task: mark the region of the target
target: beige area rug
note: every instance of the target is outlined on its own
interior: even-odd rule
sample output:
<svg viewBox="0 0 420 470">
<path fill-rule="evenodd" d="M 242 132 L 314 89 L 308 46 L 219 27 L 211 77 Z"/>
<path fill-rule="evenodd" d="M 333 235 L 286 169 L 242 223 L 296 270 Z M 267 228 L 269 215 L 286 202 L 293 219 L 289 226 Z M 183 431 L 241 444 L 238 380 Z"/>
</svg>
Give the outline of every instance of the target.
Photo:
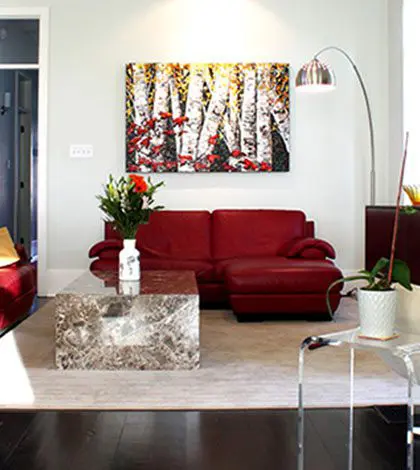
<svg viewBox="0 0 420 470">
<path fill-rule="evenodd" d="M 229 311 L 203 311 L 201 317 L 201 369 L 194 371 L 60 371 L 54 367 L 54 301 L 50 302 L 10 333 L 0 339 L 0 408 L 17 409 L 130 409 L 134 410 L 280 408 L 297 406 L 297 378 L 298 352 L 301 341 L 308 336 L 352 328 L 356 325 L 357 305 L 353 300 L 343 299 L 337 317 L 337 322 L 275 321 L 256 323 L 238 323 Z M 347 406 L 349 397 L 348 378 L 348 350 L 330 347 L 311 352 L 307 356 L 305 399 L 307 405 L 313 407 L 334 407 Z M 355 402 L 360 405 L 404 403 L 406 395 L 406 381 L 391 370 L 374 352 L 358 351 L 356 357 Z"/>
</svg>

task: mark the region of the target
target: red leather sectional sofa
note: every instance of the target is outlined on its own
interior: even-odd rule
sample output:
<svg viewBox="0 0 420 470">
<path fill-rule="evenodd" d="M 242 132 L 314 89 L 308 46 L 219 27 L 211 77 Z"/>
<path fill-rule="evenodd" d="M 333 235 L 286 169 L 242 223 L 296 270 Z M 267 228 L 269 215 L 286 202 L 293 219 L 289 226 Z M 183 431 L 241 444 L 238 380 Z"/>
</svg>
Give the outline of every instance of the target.
<svg viewBox="0 0 420 470">
<path fill-rule="evenodd" d="M 16 249 L 20 257 L 20 261 L 9 266 L 0 268 L 0 330 L 6 328 L 28 313 L 32 305 L 36 292 L 36 269 L 28 260 L 24 247 L 20 245 L 16 245 Z"/>
<path fill-rule="evenodd" d="M 202 305 L 226 303 L 237 315 L 290 313 L 327 314 L 325 294 L 329 284 L 343 275 L 331 260 L 335 258 L 334 249 L 328 242 L 314 238 L 314 223 L 306 220 L 304 212 L 293 210 L 216 210 L 211 213 L 207 211 L 162 211 L 153 213 L 149 224 L 141 226 L 137 233 L 137 246 L 141 254 L 141 270 L 195 270 Z M 91 264 L 91 271 L 117 270 L 118 266 L 118 255 L 123 242 L 110 225 L 105 225 L 105 240 L 94 245 L 89 252 L 89 258 L 96 258 Z M 339 303 L 340 295 L 338 286 L 331 298 L 334 311 Z"/>
</svg>

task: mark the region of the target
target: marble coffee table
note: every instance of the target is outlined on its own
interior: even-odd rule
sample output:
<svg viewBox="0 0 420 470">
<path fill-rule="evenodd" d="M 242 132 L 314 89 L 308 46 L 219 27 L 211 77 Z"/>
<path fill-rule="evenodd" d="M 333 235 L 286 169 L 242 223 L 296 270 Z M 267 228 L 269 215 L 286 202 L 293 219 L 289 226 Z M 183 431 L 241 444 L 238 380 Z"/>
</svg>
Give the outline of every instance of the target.
<svg viewBox="0 0 420 470">
<path fill-rule="evenodd" d="M 140 283 L 119 283 L 117 273 L 85 273 L 57 295 L 55 311 L 56 321 L 56 366 L 60 369 L 120 369 L 163 370 L 194 369 L 199 367 L 199 297 L 194 272 L 190 271 L 144 271 Z"/>
</svg>

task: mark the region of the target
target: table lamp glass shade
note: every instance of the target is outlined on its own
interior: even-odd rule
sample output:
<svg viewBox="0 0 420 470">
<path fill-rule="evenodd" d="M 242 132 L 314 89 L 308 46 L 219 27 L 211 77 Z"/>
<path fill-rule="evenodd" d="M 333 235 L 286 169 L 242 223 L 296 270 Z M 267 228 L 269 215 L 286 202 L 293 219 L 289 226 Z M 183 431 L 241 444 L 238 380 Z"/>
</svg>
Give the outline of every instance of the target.
<svg viewBox="0 0 420 470">
<path fill-rule="evenodd" d="M 321 62 L 315 58 L 301 67 L 296 77 L 296 86 L 302 91 L 309 91 L 314 92 L 325 91 L 329 91 L 334 89 L 336 85 L 336 81 L 334 73 L 328 65 Z"/>
</svg>

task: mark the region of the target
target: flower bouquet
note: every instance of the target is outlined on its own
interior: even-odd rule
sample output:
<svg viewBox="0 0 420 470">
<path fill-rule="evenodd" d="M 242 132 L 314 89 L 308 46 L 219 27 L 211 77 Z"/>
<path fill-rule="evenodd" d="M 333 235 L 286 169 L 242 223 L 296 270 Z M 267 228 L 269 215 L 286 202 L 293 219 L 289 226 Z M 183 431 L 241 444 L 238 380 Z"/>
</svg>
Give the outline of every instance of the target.
<svg viewBox="0 0 420 470">
<path fill-rule="evenodd" d="M 163 209 L 163 206 L 154 206 L 154 197 L 155 193 L 159 187 L 163 186 L 163 181 L 153 185 L 149 177 L 147 181 L 141 176 L 131 174 L 126 177 L 121 177 L 117 180 L 110 174 L 109 181 L 104 187 L 104 194 L 96 196 L 100 202 L 99 207 L 105 213 L 107 222 L 111 223 L 114 228 L 121 236 L 124 240 L 124 249 L 120 252 L 119 259 L 119 276 L 121 280 L 140 280 L 139 252 L 135 247 L 135 239 L 137 230 L 140 224 L 148 224 L 151 213 L 157 210 Z"/>
</svg>

